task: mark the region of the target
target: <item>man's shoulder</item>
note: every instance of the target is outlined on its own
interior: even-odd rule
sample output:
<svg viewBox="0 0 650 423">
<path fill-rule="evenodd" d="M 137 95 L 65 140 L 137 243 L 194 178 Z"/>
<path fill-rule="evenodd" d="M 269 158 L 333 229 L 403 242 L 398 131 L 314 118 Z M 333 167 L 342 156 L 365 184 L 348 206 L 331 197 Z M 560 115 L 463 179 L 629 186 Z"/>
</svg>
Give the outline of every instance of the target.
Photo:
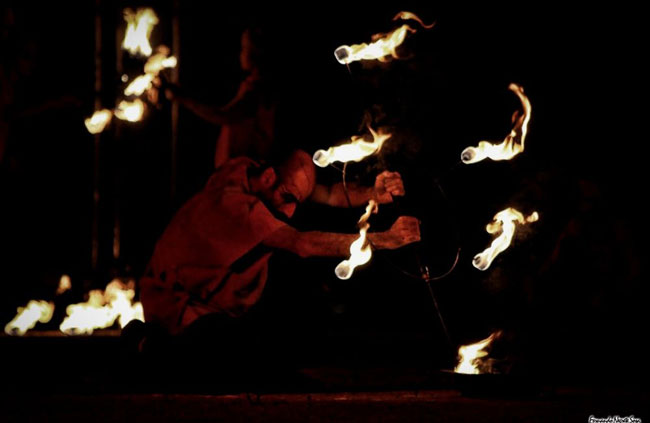
<svg viewBox="0 0 650 423">
<path fill-rule="evenodd" d="M 248 169 L 252 167 L 259 167 L 258 163 L 251 159 L 246 157 L 240 157 L 231 159 L 215 170 L 213 174 L 210 177 L 206 185 L 206 190 L 223 189 L 228 187 L 233 188 L 241 188 L 244 192 L 248 192 Z"/>
</svg>

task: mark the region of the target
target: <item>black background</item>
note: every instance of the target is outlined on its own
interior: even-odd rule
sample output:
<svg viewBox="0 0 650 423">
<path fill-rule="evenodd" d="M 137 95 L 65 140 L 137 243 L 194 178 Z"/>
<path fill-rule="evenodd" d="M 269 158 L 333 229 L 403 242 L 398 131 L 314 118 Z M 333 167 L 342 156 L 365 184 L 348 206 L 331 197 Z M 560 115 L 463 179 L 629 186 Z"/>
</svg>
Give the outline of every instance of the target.
<svg viewBox="0 0 650 423">
<path fill-rule="evenodd" d="M 289 5 L 187 1 L 179 4 L 181 47 L 179 61 L 180 85 L 199 99 L 219 105 L 230 100 L 243 76 L 238 65 L 240 31 L 259 24 L 267 28 L 280 101 L 278 143 L 314 152 L 357 134 L 365 111 L 378 104 L 387 116 L 379 123 L 395 128 L 396 134 L 378 157 L 349 167 L 350 178 L 368 182 L 383 168 L 402 171 L 408 195 L 397 204 L 385 206 L 370 222 L 375 229 L 386 229 L 399 214 L 416 214 L 423 222 L 424 245 L 399 252 L 379 253 L 349 281 L 336 280 L 333 270 L 338 260 L 297 258 L 276 253 L 265 298 L 256 310 L 297 343 L 307 334 L 325 340 L 328 333 L 385 334 L 399 350 L 397 333 L 428 338 L 432 351 L 413 351 L 413 356 L 435 356 L 444 368 L 445 342 L 424 283 L 403 273 L 417 273 L 416 254 L 437 274 L 446 272 L 460 244 L 460 261 L 452 275 L 434 285 L 453 343 L 472 342 L 505 327 L 516 351 L 535 369 L 579 380 L 638 375 L 627 365 L 643 358 L 640 346 L 647 335 L 647 320 L 642 316 L 648 301 L 642 246 L 646 239 L 644 217 L 646 132 L 642 130 L 645 77 L 639 63 L 645 54 L 639 12 L 620 4 L 616 9 L 548 4 L 448 7 L 434 3 L 389 5 L 325 2 Z M 14 70 L 20 58 L 28 58 L 28 69 L 20 68 L 10 109 L 14 116 L 1 165 L 0 194 L 3 253 L 0 268 L 3 291 L 0 314 L 5 322 L 31 298 L 52 298 L 60 274 L 71 274 L 79 300 L 86 289 L 104 286 L 113 275 L 139 277 L 157 239 L 176 209 L 203 185 L 210 174 L 217 130 L 184 110 L 180 112 L 177 193 L 170 196 L 170 105 L 150 109 L 141 124 L 116 121 L 101 136 L 100 189 L 100 252 L 98 269 L 91 269 L 93 141 L 82 120 L 92 114 L 94 97 L 94 1 L 67 5 L 14 2 L 15 21 L 3 43 L 3 67 Z M 332 53 L 340 45 L 368 41 L 371 34 L 393 29 L 391 19 L 398 10 L 409 10 L 437 26 L 409 36 L 404 48 L 410 58 L 379 65 L 338 65 Z M 523 86 L 534 107 L 525 152 L 512 161 L 457 165 L 462 149 L 483 139 L 501 140 L 510 128 L 510 116 L 520 103 L 507 88 L 512 81 Z M 103 106 L 111 108 L 123 85 L 115 71 L 115 33 L 123 7 L 153 6 L 162 21 L 153 31 L 152 44 L 171 44 L 172 3 L 102 2 L 100 10 L 103 28 Z M 484 273 L 472 268 L 470 259 L 491 242 L 483 228 L 496 212 L 508 206 L 540 213 L 540 221 L 520 231 L 511 247 Z M 294 219 L 297 228 L 352 232 L 361 210 L 332 210 L 306 204 Z M 111 243 L 115 203 L 122 222 L 122 258 L 112 260 Z M 318 171 L 322 181 L 337 182 L 341 173 L 331 168 Z M 69 100 L 23 116 L 19 113 L 63 97 Z M 125 56 L 125 70 L 134 77 L 142 63 Z M 343 357 L 362 353 L 336 351 Z"/>
</svg>

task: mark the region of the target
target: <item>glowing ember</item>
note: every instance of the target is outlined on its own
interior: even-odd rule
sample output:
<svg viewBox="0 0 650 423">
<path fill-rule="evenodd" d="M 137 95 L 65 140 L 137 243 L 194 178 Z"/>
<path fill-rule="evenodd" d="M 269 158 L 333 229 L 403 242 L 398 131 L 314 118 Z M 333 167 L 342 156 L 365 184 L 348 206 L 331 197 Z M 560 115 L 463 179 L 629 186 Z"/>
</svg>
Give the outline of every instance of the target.
<svg viewBox="0 0 650 423">
<path fill-rule="evenodd" d="M 126 120 L 132 122 L 136 122 L 141 120 L 143 116 L 145 104 L 139 99 L 135 99 L 132 103 L 124 100 L 119 103 L 118 107 L 115 111 L 115 116 L 122 120 Z"/>
<path fill-rule="evenodd" d="M 107 109 L 102 109 L 104 110 L 96 111 L 90 118 L 86 118 L 84 122 L 87 129 L 91 134 L 97 134 L 102 132 L 111 120 L 112 116 L 112 112 Z"/>
<path fill-rule="evenodd" d="M 360 136 L 353 136 L 350 143 L 332 147 L 327 150 L 317 150 L 313 156 L 313 162 L 318 166 L 325 167 L 334 162 L 346 162 L 353 161 L 358 162 L 366 157 L 379 151 L 385 141 L 391 137 L 391 134 L 376 133 L 372 128 L 368 127 L 373 137 L 373 142 L 366 141 Z"/>
<path fill-rule="evenodd" d="M 490 247 L 475 256 L 473 260 L 474 267 L 480 270 L 486 270 L 497 256 L 506 249 L 508 248 L 512 241 L 517 223 L 520 224 L 532 223 L 538 220 L 539 216 L 537 212 L 533 212 L 530 216 L 524 218 L 523 214 L 512 208 L 508 208 L 494 215 L 493 221 L 486 226 L 487 232 L 491 234 L 500 234 L 493 241 Z"/>
<path fill-rule="evenodd" d="M 144 71 L 146 74 L 157 75 L 165 68 L 174 68 L 177 64 L 177 59 L 173 56 L 169 56 L 170 51 L 168 47 L 164 46 L 159 46 L 157 49 L 157 53 L 151 56 L 147 61 L 144 67 Z"/>
<path fill-rule="evenodd" d="M 59 327 L 61 331 L 70 335 L 91 335 L 95 329 L 111 327 L 117 320 L 122 328 L 132 320 L 136 319 L 144 321 L 143 309 L 141 303 L 131 304 L 135 294 L 133 281 L 127 285 L 117 279 L 108 284 L 104 292 L 97 290 L 90 291 L 88 302 L 70 305 L 66 310 L 67 316 Z"/>
<path fill-rule="evenodd" d="M 135 13 L 130 9 L 124 9 L 124 19 L 127 23 L 127 27 L 124 40 L 123 41 L 122 48 L 129 51 L 132 55 L 140 54 L 145 56 L 149 56 L 153 53 L 149 40 L 153 28 L 159 21 L 154 11 L 150 8 L 143 9 L 138 9 Z"/>
<path fill-rule="evenodd" d="M 140 96 L 143 92 L 151 87 L 153 78 L 154 76 L 150 74 L 145 74 L 137 77 L 125 88 L 124 93 L 127 96 L 133 95 Z"/>
<path fill-rule="evenodd" d="M 495 161 L 502 160 L 509 160 L 518 154 L 524 151 L 524 144 L 531 115 L 532 108 L 529 99 L 524 95 L 524 91 L 522 87 L 513 83 L 508 87 L 519 97 L 523 109 L 523 113 L 516 111 L 513 115 L 513 129 L 500 144 L 493 144 L 487 141 L 480 141 L 477 147 L 467 147 L 461 154 L 461 160 L 466 164 L 470 164 L 478 162 L 488 158 Z"/>
<path fill-rule="evenodd" d="M 482 358 L 487 356 L 488 352 L 484 350 L 502 333 L 499 331 L 493 333 L 487 338 L 476 343 L 468 345 L 461 346 L 458 352 L 460 360 L 454 371 L 457 373 L 472 374 L 477 374 L 481 373 L 479 367 Z"/>
<path fill-rule="evenodd" d="M 349 46 L 345 45 L 338 47 L 334 53 L 338 62 L 346 65 L 353 62 L 363 60 L 377 60 L 384 62 L 388 60 L 387 57 L 400 58 L 395 51 L 404 41 L 408 32 L 415 33 L 416 30 L 405 24 L 388 33 L 375 34 L 371 37 L 372 41 L 370 44 L 364 43 Z M 434 24 L 426 25 L 414 14 L 410 12 L 399 12 L 392 20 L 414 20 L 421 24 L 424 28 L 432 28 Z"/>
<path fill-rule="evenodd" d="M 340 279 L 345 280 L 349 279 L 352 275 L 355 268 L 368 262 L 372 256 L 372 251 L 370 245 L 367 241 L 367 232 L 370 226 L 367 221 L 372 213 L 376 213 L 378 209 L 377 203 L 373 200 L 370 200 L 366 208 L 366 210 L 358 222 L 360 230 L 359 238 L 352 243 L 350 247 L 350 258 L 341 262 L 335 269 L 336 276 Z"/>
<path fill-rule="evenodd" d="M 5 334 L 23 336 L 27 331 L 35 326 L 37 322 L 48 323 L 52 317 L 55 304 L 41 300 L 30 300 L 26 307 L 19 307 L 17 311 L 18 312 L 14 319 L 5 326 Z"/>
<path fill-rule="evenodd" d="M 58 287 L 56 293 L 58 295 L 62 294 L 68 290 L 71 289 L 71 280 L 69 276 L 67 275 L 62 275 L 60 279 Z"/>
</svg>

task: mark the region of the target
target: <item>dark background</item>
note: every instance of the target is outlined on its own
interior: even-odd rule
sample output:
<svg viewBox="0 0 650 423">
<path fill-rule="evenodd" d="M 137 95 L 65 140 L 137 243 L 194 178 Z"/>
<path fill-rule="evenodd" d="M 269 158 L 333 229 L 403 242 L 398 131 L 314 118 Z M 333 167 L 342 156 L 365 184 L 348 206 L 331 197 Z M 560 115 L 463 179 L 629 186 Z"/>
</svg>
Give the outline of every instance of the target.
<svg viewBox="0 0 650 423">
<path fill-rule="evenodd" d="M 294 6 L 188 1 L 178 5 L 181 45 L 179 68 L 182 89 L 204 101 L 222 105 L 233 96 L 243 75 L 238 64 L 240 34 L 248 25 L 266 27 L 279 99 L 278 144 L 314 152 L 359 133 L 365 111 L 375 111 L 376 123 L 394 128 L 395 134 L 379 156 L 349 167 L 349 179 L 368 183 L 383 169 L 399 170 L 405 179 L 407 196 L 397 204 L 382 207 L 371 223 L 374 230 L 386 229 L 399 214 L 416 214 L 423 222 L 423 244 L 397 252 L 380 252 L 348 281 L 338 281 L 333 271 L 338 259 L 298 259 L 279 252 L 272 260 L 268 288 L 257 312 L 296 346 L 309 337 L 327 345 L 330 334 L 338 334 L 339 344 L 332 342 L 329 360 L 390 360 L 390 353 L 371 347 L 380 338 L 404 359 L 431 359 L 441 367 L 450 366 L 444 340 L 425 283 L 404 273 L 418 273 L 416 256 L 438 275 L 448 270 L 460 245 L 459 263 L 452 275 L 433 284 L 454 344 L 473 342 L 500 328 L 507 331 L 505 352 L 538 373 L 575 381 L 595 381 L 610 378 L 634 381 L 648 371 L 629 367 L 643 358 L 641 346 L 649 333 L 643 311 L 648 302 L 642 247 L 644 241 L 645 135 L 640 129 L 644 81 L 640 65 L 642 29 L 635 10 L 537 4 L 448 8 L 434 3 L 391 6 L 321 2 Z M 2 57 L 3 94 L 14 92 L 3 105 L 3 120 L 9 124 L 0 163 L 1 282 L 0 316 L 5 323 L 31 298 L 52 298 L 61 273 L 71 274 L 78 301 L 89 288 L 102 288 L 114 276 L 139 277 L 160 234 L 176 209 L 203 185 L 211 173 L 217 128 L 180 109 L 176 194 L 171 195 L 170 104 L 149 108 L 144 120 L 135 124 L 115 120 L 101 136 L 99 261 L 96 270 L 90 265 L 93 200 L 93 140 L 82 121 L 94 111 L 94 1 L 70 5 L 12 2 L 1 10 L 13 13 L 14 23 L 3 22 Z M 382 64 L 338 64 L 332 54 L 337 46 L 368 41 L 371 34 L 394 29 L 391 19 L 399 10 L 410 10 L 437 27 L 409 36 L 403 48 L 409 59 Z M 105 2 L 100 7 L 103 28 L 102 103 L 110 109 L 123 86 L 115 72 L 115 29 L 124 7 L 153 6 L 162 21 L 154 28 L 151 45 L 171 44 L 172 2 Z M 523 86 L 534 107 L 525 152 L 511 161 L 458 165 L 461 150 L 482 140 L 501 140 L 510 129 L 510 114 L 520 106 L 517 97 L 506 88 L 513 81 Z M 495 213 L 509 205 L 527 214 L 539 210 L 540 221 L 518 231 L 512 246 L 485 273 L 472 268 L 470 259 L 492 241 L 483 228 Z M 306 204 L 294 219 L 297 228 L 352 232 L 361 210 L 336 210 Z M 115 213 L 121 221 L 121 258 L 114 260 L 110 251 Z M 331 168 L 319 170 L 321 181 L 339 182 L 341 172 Z M 142 63 L 125 55 L 125 71 L 134 77 Z M 425 339 L 425 350 L 412 350 L 408 339 Z"/>
</svg>

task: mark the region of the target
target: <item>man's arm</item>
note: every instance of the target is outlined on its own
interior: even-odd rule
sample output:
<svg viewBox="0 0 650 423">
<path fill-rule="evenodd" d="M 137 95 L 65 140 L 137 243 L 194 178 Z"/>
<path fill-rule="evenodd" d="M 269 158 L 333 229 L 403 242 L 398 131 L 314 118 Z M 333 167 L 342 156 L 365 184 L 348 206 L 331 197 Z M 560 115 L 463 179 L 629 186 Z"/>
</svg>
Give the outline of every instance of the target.
<svg viewBox="0 0 650 423">
<path fill-rule="evenodd" d="M 269 247 L 283 249 L 294 253 L 304 258 L 318 256 L 343 257 L 349 255 L 351 243 L 355 241 L 359 236 L 358 234 L 346 234 L 322 232 L 318 231 L 300 232 L 287 225 L 277 230 L 264 240 L 263 244 Z M 398 218 L 388 231 L 382 232 L 369 233 L 368 237 L 373 246 L 378 249 L 395 249 L 420 240 L 419 226 L 417 218 L 403 216 Z"/>
<path fill-rule="evenodd" d="M 314 189 L 310 198 L 312 201 L 323 204 L 335 207 L 346 207 L 350 206 L 355 207 L 361 206 L 368 203 L 369 200 L 373 198 L 374 191 L 373 187 L 364 187 L 354 184 L 347 184 L 348 192 L 351 204 L 348 204 L 342 182 L 331 186 L 328 186 L 317 184 Z"/>
<path fill-rule="evenodd" d="M 377 176 L 374 187 L 364 187 L 354 184 L 347 184 L 349 198 L 351 204 L 349 204 L 345 194 L 345 190 L 342 183 L 338 183 L 329 187 L 322 185 L 316 185 L 310 199 L 316 202 L 336 207 L 346 207 L 350 206 L 355 207 L 366 204 L 372 198 L 380 204 L 384 204 L 392 202 L 394 196 L 403 196 L 405 192 L 403 183 L 400 173 L 385 171 Z"/>
<path fill-rule="evenodd" d="M 222 125 L 228 123 L 230 120 L 228 114 L 223 112 L 221 108 L 201 103 L 191 98 L 183 96 L 175 96 L 174 100 L 200 118 L 210 123 L 217 125 Z"/>
<path fill-rule="evenodd" d="M 239 89 L 236 95 L 229 103 L 223 106 L 217 106 L 205 104 L 183 94 L 178 86 L 166 83 L 160 88 L 164 89 L 165 95 L 168 100 L 177 102 L 205 121 L 218 125 L 222 125 L 232 123 L 242 119 L 249 113 L 252 106 L 252 101 L 251 94 L 254 84 L 245 80 L 240 85 Z"/>
</svg>

